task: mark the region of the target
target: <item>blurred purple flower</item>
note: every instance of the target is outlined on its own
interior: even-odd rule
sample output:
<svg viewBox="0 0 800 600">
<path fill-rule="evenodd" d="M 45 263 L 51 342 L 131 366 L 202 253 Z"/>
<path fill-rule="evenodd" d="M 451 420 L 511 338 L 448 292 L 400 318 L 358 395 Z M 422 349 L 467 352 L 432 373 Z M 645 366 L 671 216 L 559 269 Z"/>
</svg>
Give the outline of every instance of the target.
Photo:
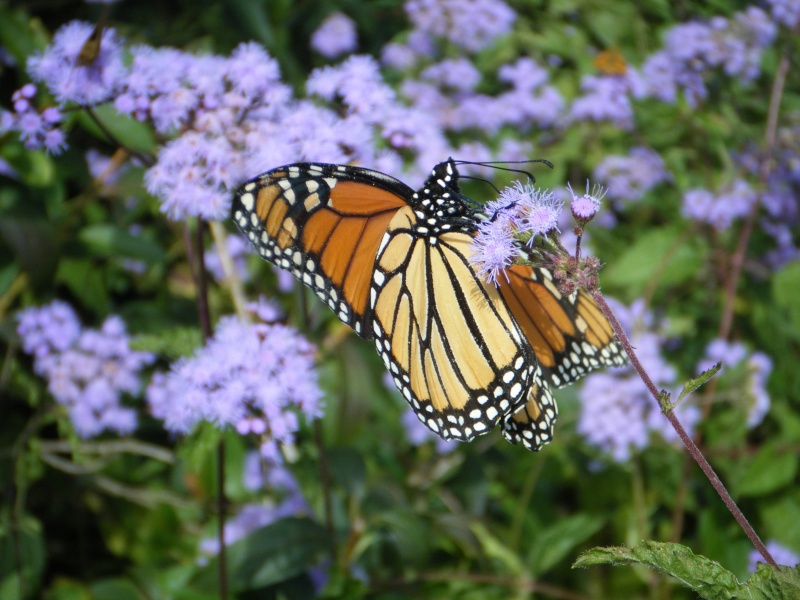
<svg viewBox="0 0 800 600">
<path fill-rule="evenodd" d="M 100 330 L 82 329 L 75 313 L 68 304 L 57 301 L 47 306 L 23 310 L 18 317 L 18 331 L 24 351 L 34 355 L 34 371 L 48 380 L 48 389 L 58 403 L 65 406 L 77 434 L 85 438 L 98 435 L 107 429 L 122 434 L 129 434 L 136 428 L 137 418 L 134 410 L 120 405 L 123 394 L 137 395 L 140 390 L 140 371 L 155 360 L 150 353 L 131 351 L 123 320 L 115 316 L 107 318 Z"/>
<path fill-rule="evenodd" d="M 768 540 L 765 545 L 767 549 L 774 559 L 777 564 L 792 567 L 797 567 L 800 563 L 800 554 L 786 547 L 774 540 Z M 750 553 L 748 563 L 748 571 L 752 573 L 756 571 L 757 564 L 766 562 L 757 549 L 753 549 Z"/>
<path fill-rule="evenodd" d="M 605 76 L 585 75 L 582 80 L 581 85 L 582 95 L 574 100 L 570 108 L 570 115 L 572 120 L 577 122 L 596 121 L 608 121 L 623 129 L 631 129 L 633 125 L 633 114 L 631 98 L 635 90 L 635 81 L 633 72 L 629 71 L 626 75 L 609 75 Z"/>
<path fill-rule="evenodd" d="M 768 379 L 772 369 L 772 360 L 765 354 L 761 352 L 750 352 L 742 342 L 731 342 L 720 339 L 710 341 L 706 349 L 704 359 L 699 362 L 697 366 L 698 373 L 707 370 L 717 362 L 723 362 L 722 372 L 735 369 L 744 370 L 747 376 L 743 394 L 737 393 L 735 398 L 744 398 L 747 402 L 747 426 L 751 428 L 759 424 L 763 419 L 770 407 L 770 397 L 766 388 Z"/>
<path fill-rule="evenodd" d="M 311 420 L 321 415 L 321 393 L 314 368 L 314 347 L 295 330 L 282 324 L 246 323 L 232 317 L 223 317 L 217 325 L 215 336 L 193 356 L 176 362 L 169 373 L 156 373 L 147 391 L 147 398 L 153 415 L 164 420 L 168 430 L 175 432 L 186 432 L 203 419 L 221 427 L 232 426 L 241 434 L 253 434 L 260 438 L 262 455 L 274 461 L 279 460 L 278 444 L 290 444 L 298 427 L 297 409 Z"/>
<path fill-rule="evenodd" d="M 418 30 L 444 39 L 453 44 L 471 52 L 477 52 L 491 45 L 497 37 L 508 34 L 516 18 L 514 11 L 506 4 L 500 0 L 405 0 L 405 10 L 410 20 Z"/>
<path fill-rule="evenodd" d="M 311 47 L 326 58 L 331 59 L 353 51 L 357 48 L 357 35 L 354 21 L 341 12 L 335 12 L 327 17 L 313 33 L 311 37 Z"/>
<path fill-rule="evenodd" d="M 240 281 L 247 282 L 250 277 L 250 273 L 247 267 L 246 260 L 248 255 L 252 254 L 251 246 L 246 239 L 239 235 L 235 235 L 231 234 L 226 237 L 225 244 L 228 256 L 233 263 L 236 274 Z M 211 275 L 219 284 L 226 280 L 226 275 L 223 268 L 220 256 L 215 245 L 213 249 L 209 249 L 205 254 L 205 265 Z"/>
<path fill-rule="evenodd" d="M 757 198 L 756 194 L 749 184 L 741 179 L 737 179 L 721 190 L 716 196 L 707 190 L 699 189 L 693 189 L 686 192 L 683 198 L 682 213 L 685 217 L 699 222 L 709 224 L 719 231 L 725 231 L 731 226 L 734 220 L 745 217 L 752 210 Z"/>
<path fill-rule="evenodd" d="M 52 42 L 42 53 L 30 57 L 28 61 L 28 72 L 34 80 L 43 82 L 60 102 L 74 102 L 81 105 L 93 105 L 109 99 L 117 90 L 121 84 L 126 73 L 126 69 L 123 63 L 121 45 L 113 28 L 103 29 L 101 41 L 97 53 L 88 64 L 79 64 L 79 56 L 83 47 L 94 31 L 94 26 L 88 23 L 73 20 L 59 29 L 55 34 Z"/>
<path fill-rule="evenodd" d="M 643 147 L 633 147 L 627 155 L 609 155 L 596 167 L 593 174 L 595 179 L 603 182 L 608 187 L 608 198 L 626 201 L 639 201 L 645 193 L 660 183 L 668 181 L 672 178 L 659 154 L 651 149 Z"/>
<path fill-rule="evenodd" d="M 454 59 L 448 59 L 432 65 L 424 70 L 421 75 L 422 79 L 436 83 L 445 88 L 460 91 L 471 91 L 475 89 L 480 81 L 481 75 L 477 68 L 467 59 L 462 57 Z"/>
<path fill-rule="evenodd" d="M 647 89 L 647 95 L 668 102 L 675 102 L 677 95 L 677 89 L 681 89 L 690 106 L 695 106 L 707 96 L 704 78 L 711 70 L 720 69 L 727 75 L 744 82 L 752 81 L 759 74 L 762 51 L 774 40 L 776 28 L 764 11 L 756 7 L 750 7 L 745 11 L 737 13 L 730 20 L 720 17 L 716 17 L 707 22 L 694 21 L 677 25 L 666 33 L 664 49 L 650 56 L 643 67 L 642 72 Z"/>
<path fill-rule="evenodd" d="M 36 96 L 36 87 L 29 83 L 13 93 L 12 98 L 14 112 L 0 110 L 0 132 L 11 131 L 16 131 L 19 135 L 20 140 L 24 142 L 26 148 L 30 150 L 43 148 L 52 155 L 58 155 L 67 147 L 65 134 L 59 127 L 62 120 L 61 111 L 55 107 L 46 107 L 39 113 L 30 101 Z"/>
<path fill-rule="evenodd" d="M 771 13 L 774 20 L 790 29 L 794 29 L 800 19 L 800 3 L 796 0 L 766 0 L 767 4 L 770 8 Z"/>
<path fill-rule="evenodd" d="M 577 429 L 589 445 L 604 451 L 616 462 L 625 462 L 634 453 L 648 446 L 652 433 L 657 433 L 665 440 L 671 442 L 677 440 L 677 435 L 663 416 L 657 403 L 632 367 L 627 367 L 591 374 L 586 377 L 579 393 L 581 407 Z M 675 385 L 676 372 L 661 356 L 662 339 L 653 329 L 652 315 L 645 311 L 643 301 L 636 301 L 629 308 L 609 298 L 609 304 L 628 334 L 642 364 L 657 386 L 664 388 Z M 700 418 L 700 410 L 684 401 L 676 408 L 676 413 L 687 431 L 691 432 Z"/>
</svg>

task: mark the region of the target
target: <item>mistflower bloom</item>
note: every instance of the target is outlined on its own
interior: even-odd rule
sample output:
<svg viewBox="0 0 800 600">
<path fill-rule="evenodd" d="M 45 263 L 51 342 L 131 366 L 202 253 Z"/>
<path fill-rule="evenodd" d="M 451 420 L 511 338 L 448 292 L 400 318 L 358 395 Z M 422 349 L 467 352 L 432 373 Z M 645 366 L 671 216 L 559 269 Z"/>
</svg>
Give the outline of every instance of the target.
<svg viewBox="0 0 800 600">
<path fill-rule="evenodd" d="M 395 96 L 394 92 L 383 80 L 378 63 L 374 58 L 364 55 L 356 55 L 350 57 L 339 65 L 320 68 L 313 71 L 306 83 L 307 94 L 327 100 L 333 100 L 339 98 L 352 113 L 363 115 L 372 122 L 379 120 L 381 115 L 385 113 L 386 109 L 394 104 Z"/>
<path fill-rule="evenodd" d="M 354 21 L 341 12 L 335 12 L 327 17 L 311 36 L 311 47 L 326 58 L 331 59 L 353 51 L 357 48 L 357 35 Z"/>
<path fill-rule="evenodd" d="M 82 64 L 80 57 L 81 52 L 94 30 L 94 25 L 79 21 L 72 21 L 59 29 L 54 36 L 52 42 L 41 54 L 33 56 L 28 60 L 28 72 L 34 80 L 43 82 L 60 102 L 74 102 L 81 105 L 92 105 L 105 101 L 113 95 L 121 84 L 126 72 L 122 59 L 122 51 L 120 43 L 113 28 L 103 29 L 100 43 L 95 56 L 89 58 L 88 63 Z"/>
<path fill-rule="evenodd" d="M 590 183 L 587 179 L 586 187 L 586 191 L 582 196 L 577 196 L 568 182 L 567 188 L 572 198 L 570 205 L 572 214 L 576 221 L 582 225 L 584 225 L 593 219 L 601 207 L 601 200 L 605 195 L 607 190 L 598 184 L 595 184 L 590 193 Z"/>
<path fill-rule="evenodd" d="M 66 407 L 71 421 L 78 435 L 85 438 L 96 436 L 107 430 L 129 435 L 136 427 L 137 421 L 135 410 L 122 406 L 121 401 L 124 394 L 136 395 L 140 390 L 140 372 L 155 359 L 153 354 L 131 351 L 124 323 L 116 316 L 108 317 L 99 330 L 82 329 L 77 317 L 69 304 L 57 301 L 45 307 L 28 309 L 20 313 L 18 329 L 23 349 L 34 356 L 34 371 L 48 380 L 48 389 L 58 403 Z"/>
<path fill-rule="evenodd" d="M 511 216 L 500 207 L 494 214 L 488 213 L 491 217 L 479 224 L 477 233 L 472 244 L 472 253 L 470 257 L 470 261 L 480 278 L 498 286 L 499 278 L 520 254 L 520 250 L 516 247 L 512 220 Z"/>
<path fill-rule="evenodd" d="M 768 4 L 774 20 L 790 29 L 794 28 L 800 19 L 800 2 L 797 0 L 767 0 L 767 6 Z"/>
<path fill-rule="evenodd" d="M 209 421 L 222 428 L 233 427 L 242 435 L 251 434 L 259 438 L 261 455 L 273 461 L 280 461 L 279 446 L 292 443 L 299 425 L 298 412 L 311 419 L 320 417 L 322 394 L 318 386 L 314 362 L 314 347 L 293 328 L 277 323 L 246 323 L 234 317 L 223 317 L 218 324 L 214 337 L 191 357 L 177 361 L 168 373 L 157 373 L 147 390 L 147 398 L 153 415 L 164 420 L 167 430 L 180 433 L 189 431 L 201 420 Z"/>
<path fill-rule="evenodd" d="M 588 444 L 604 451 L 616 462 L 623 462 L 629 459 L 633 452 L 640 451 L 649 445 L 653 433 L 670 442 L 677 440 L 677 435 L 663 416 L 657 403 L 632 367 L 625 367 L 591 374 L 586 377 L 579 393 L 581 406 L 577 429 Z M 638 300 L 629 308 L 609 298 L 609 303 L 628 334 L 639 358 L 648 374 L 659 387 L 675 386 L 676 372 L 661 356 L 662 339 L 653 329 L 652 317 L 643 311 L 644 303 Z M 700 418 L 700 410 L 684 401 L 676 408 L 676 413 L 687 431 L 691 432 Z"/>
<path fill-rule="evenodd" d="M 509 33 L 517 15 L 506 3 L 499 0 L 405 0 L 405 10 L 410 20 L 418 30 L 445 39 L 453 44 L 471 52 L 477 52 L 491 45 L 498 37 Z"/>
<path fill-rule="evenodd" d="M 774 540 L 768 540 L 765 545 L 767 549 L 774 559 L 777 564 L 790 567 L 795 567 L 800 565 L 800 554 L 786 547 Z M 757 549 L 753 549 L 749 554 L 748 570 L 755 573 L 758 563 L 763 563 L 764 559 Z"/>
<path fill-rule="evenodd" d="M 423 71 L 421 75 L 422 79 L 436 83 L 444 87 L 459 91 L 471 91 L 475 89 L 480 81 L 481 75 L 473 63 L 464 57 L 455 59 L 448 59 L 432 65 Z"/>
<path fill-rule="evenodd" d="M 505 188 L 496 202 L 514 205 L 516 209 L 516 216 L 517 231 L 522 234 L 529 234 L 528 245 L 532 244 L 536 235 L 547 238 L 548 233 L 558 230 L 558 223 L 563 204 L 552 191 L 534 186 L 530 183 L 523 185 L 518 180 L 513 186 Z"/>
<path fill-rule="evenodd" d="M 630 201 L 639 201 L 645 193 L 657 185 L 670 180 L 671 176 L 660 156 L 654 150 L 643 147 L 635 147 L 626 155 L 608 155 L 595 169 L 593 175 L 596 180 L 602 181 L 607 185 L 609 198 L 617 200 Z"/>
<path fill-rule="evenodd" d="M 62 115 L 59 109 L 55 107 L 46 107 L 39 113 L 32 103 L 37 91 L 33 84 L 26 84 L 21 88 L 13 93 L 12 100 L 15 112 L 5 111 L 0 111 L 0 131 L 16 131 L 27 149 L 39 149 L 43 148 L 52 155 L 59 155 L 66 147 L 66 136 L 59 126 L 62 120 Z"/>
<path fill-rule="evenodd" d="M 633 125 L 633 111 L 631 101 L 631 96 L 637 96 L 635 74 L 631 68 L 625 75 L 610 75 L 606 76 L 584 75 L 581 84 L 582 95 L 574 100 L 570 108 L 570 116 L 572 120 L 577 122 L 594 121 L 608 121 L 625 130 L 631 129 Z"/>
<path fill-rule="evenodd" d="M 730 342 L 719 338 L 711 341 L 705 350 L 705 357 L 697 366 L 698 373 L 708 369 L 717 362 L 723 362 L 723 373 L 729 370 L 744 371 L 746 375 L 744 394 L 737 393 L 736 398 L 745 400 L 747 404 L 745 408 L 747 412 L 747 426 L 753 428 L 761 422 L 768 411 L 771 403 L 769 394 L 766 388 L 768 379 L 772 369 L 772 360 L 765 354 L 761 352 L 750 352 L 742 342 Z"/>
<path fill-rule="evenodd" d="M 686 218 L 711 225 L 719 231 L 725 231 L 731 226 L 734 220 L 745 217 L 752 210 L 757 198 L 756 193 L 746 181 L 738 179 L 721 190 L 716 196 L 708 190 L 700 189 L 694 189 L 687 191 L 683 198 L 682 213 Z"/>
</svg>

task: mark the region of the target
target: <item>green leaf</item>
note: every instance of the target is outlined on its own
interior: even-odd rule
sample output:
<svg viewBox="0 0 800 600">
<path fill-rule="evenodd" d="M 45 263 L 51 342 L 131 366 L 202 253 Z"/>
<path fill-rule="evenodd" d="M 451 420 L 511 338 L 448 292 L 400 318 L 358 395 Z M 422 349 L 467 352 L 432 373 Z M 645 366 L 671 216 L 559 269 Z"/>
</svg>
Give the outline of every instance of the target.
<svg viewBox="0 0 800 600">
<path fill-rule="evenodd" d="M 175 327 L 156 334 L 150 334 L 138 335 L 130 341 L 130 348 L 137 351 L 150 352 L 162 356 L 171 360 L 192 355 L 203 343 L 202 335 L 198 327 Z"/>
<path fill-rule="evenodd" d="M 800 262 L 794 261 L 784 266 L 781 270 L 776 273 L 772 281 L 772 295 L 776 305 L 787 313 L 791 327 L 785 327 L 785 333 L 796 340 L 800 339 L 800 303 L 797 302 L 797 291 L 800 290 Z"/>
<path fill-rule="evenodd" d="M 351 448 L 335 448 L 330 450 L 328 458 L 330 465 L 330 471 L 335 481 L 351 494 L 358 496 L 362 496 L 365 488 L 366 472 L 366 467 L 363 459 L 360 453 Z"/>
<path fill-rule="evenodd" d="M 238 592 L 266 587 L 289 579 L 305 571 L 314 564 L 320 554 L 328 550 L 330 541 L 323 527 L 309 519 L 301 518 L 291 518 L 278 521 L 255 531 L 227 548 L 228 579 L 232 592 Z M 218 581 L 218 560 L 216 556 L 193 580 L 190 585 L 199 590 L 217 589 Z"/>
<path fill-rule="evenodd" d="M 134 585 L 128 580 L 120 578 L 108 579 L 99 581 L 91 585 L 91 591 L 93 600 L 143 600 L 144 596 L 139 593 Z"/>
<path fill-rule="evenodd" d="M 703 372 L 697 377 L 686 382 L 678 398 L 675 402 L 673 406 L 677 406 L 685 397 L 696 390 L 707 382 L 722 368 L 722 362 L 717 362 L 715 365 Z"/>
<path fill-rule="evenodd" d="M 150 240 L 137 236 L 132 235 L 126 231 L 113 225 L 96 225 L 82 229 L 78 237 L 98 255 L 109 257 L 125 257 L 144 261 L 151 264 L 163 261 L 164 253 L 160 247 Z"/>
<path fill-rule="evenodd" d="M 790 449 L 780 450 L 781 444 L 777 443 L 768 443 L 763 446 L 752 460 L 748 463 L 739 477 L 735 487 L 738 496 L 756 496 L 768 494 L 787 486 L 792 485 L 798 470 L 800 459 L 795 451 Z"/>
<path fill-rule="evenodd" d="M 156 143 L 151 130 L 145 124 L 117 112 L 113 105 L 107 104 L 93 108 L 94 114 L 106 130 L 110 132 L 116 140 L 132 150 L 150 154 L 154 154 L 156 150 Z M 87 112 L 82 111 L 78 114 L 78 119 L 83 127 L 100 139 L 107 141 L 108 137 Z"/>
<path fill-rule="evenodd" d="M 9 522 L 5 521 L 0 528 L 0 579 L 3 583 L 3 587 L 9 585 L 13 587 L 15 584 L 7 582 L 7 578 L 16 578 L 16 584 L 28 591 L 38 589 L 41 582 L 46 560 L 44 543 L 40 523 L 30 517 L 26 517 L 12 530 Z"/>
<path fill-rule="evenodd" d="M 800 598 L 800 570 L 796 567 L 781 567 L 777 569 L 767 564 L 759 564 L 756 571 L 745 584 L 743 592 L 737 598 L 744 600 L 788 600 Z"/>
<path fill-rule="evenodd" d="M 12 250 L 23 270 L 28 273 L 34 286 L 50 286 L 56 268 L 58 257 L 55 230 L 51 224 L 43 220 L 20 218 L 4 215 L 0 220 L 0 234 Z"/>
<path fill-rule="evenodd" d="M 605 518 L 583 514 L 560 520 L 536 534 L 529 551 L 527 561 L 532 576 L 538 577 L 545 573 L 564 559 L 574 547 L 582 543 L 596 533 L 605 524 Z"/>
<path fill-rule="evenodd" d="M 74 295 L 97 314 L 108 314 L 108 299 L 107 290 L 102 272 L 93 265 L 91 261 L 74 259 L 61 259 L 56 276 L 57 281 L 66 285 Z"/>
<path fill-rule="evenodd" d="M 740 586 L 734 575 L 725 569 L 718 563 L 700 555 L 696 555 L 687 547 L 677 544 L 646 541 L 632 548 L 619 547 L 595 548 L 580 555 L 572 567 L 582 568 L 599 565 L 643 565 L 672 576 L 704 598 L 711 600 L 733 599 Z"/>
<path fill-rule="evenodd" d="M 699 247 L 683 237 L 683 231 L 677 228 L 664 227 L 646 232 L 630 245 L 627 250 L 616 260 L 605 267 L 602 272 L 602 280 L 605 285 L 630 288 L 630 294 L 640 295 L 648 285 L 655 281 L 661 286 L 684 282 L 696 274 L 699 266 L 705 263 Z"/>
</svg>

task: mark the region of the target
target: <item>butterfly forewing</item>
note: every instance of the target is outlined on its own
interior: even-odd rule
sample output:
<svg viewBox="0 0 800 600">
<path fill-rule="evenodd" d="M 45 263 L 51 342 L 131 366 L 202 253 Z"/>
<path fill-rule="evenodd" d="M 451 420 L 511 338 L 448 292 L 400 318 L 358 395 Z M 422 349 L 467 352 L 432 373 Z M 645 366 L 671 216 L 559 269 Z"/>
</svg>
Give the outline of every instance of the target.
<svg viewBox="0 0 800 600">
<path fill-rule="evenodd" d="M 301 163 L 272 170 L 243 185 L 234 197 L 233 208 L 234 220 L 262 256 L 277 266 L 288 271 L 309 287 L 347 324 L 363 337 L 370 338 L 373 333 L 368 309 L 370 281 L 378 248 L 388 225 L 398 209 L 404 206 L 412 191 L 399 181 L 380 173 L 361 168 L 326 164 Z"/>
</svg>

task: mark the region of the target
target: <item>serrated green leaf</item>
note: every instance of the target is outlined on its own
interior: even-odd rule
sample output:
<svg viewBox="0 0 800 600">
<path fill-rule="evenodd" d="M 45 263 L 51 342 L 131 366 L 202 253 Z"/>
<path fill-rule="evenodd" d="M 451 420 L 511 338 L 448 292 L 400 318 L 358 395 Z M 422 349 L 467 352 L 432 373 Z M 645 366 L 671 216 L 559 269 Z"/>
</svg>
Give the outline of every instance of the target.
<svg viewBox="0 0 800 600">
<path fill-rule="evenodd" d="M 719 371 L 722 366 L 722 362 L 717 362 L 715 365 L 703 372 L 696 378 L 688 380 L 684 385 L 683 389 L 680 394 L 674 405 L 676 406 L 688 395 L 696 390 L 708 381 Z"/>
<path fill-rule="evenodd" d="M 321 553 L 328 550 L 330 541 L 324 528 L 310 519 L 300 518 L 281 519 L 257 530 L 231 545 L 227 549 L 228 579 L 232 592 L 237 593 L 242 591 L 260 588 L 287 580 L 305 571 L 313 565 Z M 190 585 L 200 590 L 217 589 L 218 563 L 216 556 L 192 581 Z"/>
<path fill-rule="evenodd" d="M 619 547 L 595 548 L 580 555 L 572 568 L 583 568 L 602 564 L 619 565 L 641 565 L 649 567 L 673 577 L 697 593 L 703 598 L 711 600 L 733 599 L 740 586 L 734 575 L 725 569 L 718 563 L 700 555 L 696 555 L 688 548 L 679 544 L 645 541 L 632 548 Z"/>
<path fill-rule="evenodd" d="M 736 599 L 749 600 L 792 600 L 800 598 L 800 568 L 787 566 L 776 568 L 762 563 L 757 566 L 757 570 L 744 585 L 742 590 Z"/>
<path fill-rule="evenodd" d="M 571 550 L 595 534 L 605 524 L 605 518 L 583 514 L 557 521 L 555 524 L 536 533 L 527 556 L 527 563 L 532 576 L 539 577 L 564 559 Z"/>
<path fill-rule="evenodd" d="M 771 493 L 793 483 L 798 470 L 800 459 L 795 451 L 791 449 L 781 451 L 779 443 L 770 443 L 763 446 L 752 460 L 745 467 L 740 473 L 734 488 L 738 496 L 756 496 Z"/>
<path fill-rule="evenodd" d="M 113 225 L 97 225 L 83 228 L 79 234 L 79 239 L 98 255 L 109 257 L 122 257 L 140 260 L 153 264 L 163 261 L 164 253 L 162 249 L 152 241 L 133 235 Z"/>
</svg>

